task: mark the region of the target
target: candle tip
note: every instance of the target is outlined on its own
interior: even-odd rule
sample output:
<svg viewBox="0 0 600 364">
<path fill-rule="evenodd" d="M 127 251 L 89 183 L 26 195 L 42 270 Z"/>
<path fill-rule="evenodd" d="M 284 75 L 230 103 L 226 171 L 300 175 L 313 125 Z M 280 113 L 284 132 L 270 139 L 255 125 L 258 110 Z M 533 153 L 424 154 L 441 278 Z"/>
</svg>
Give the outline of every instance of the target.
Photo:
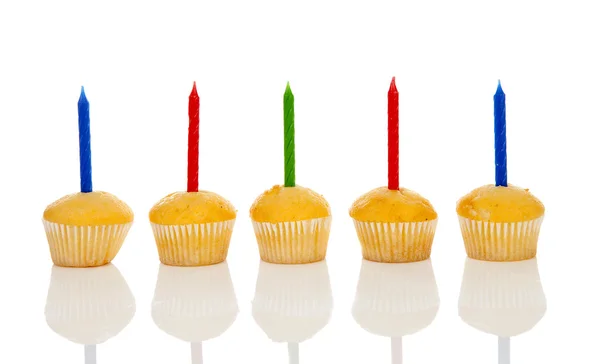
<svg viewBox="0 0 600 364">
<path fill-rule="evenodd" d="M 288 81 L 286 85 L 286 89 L 285 92 L 287 93 L 291 93 L 291 89 L 289 81 Z"/>
<path fill-rule="evenodd" d="M 396 92 L 397 94 L 397 90 L 395 81 L 395 77 L 392 77 L 392 82 L 391 80 L 389 92 Z"/>
<path fill-rule="evenodd" d="M 81 90 L 80 95 L 79 102 L 87 102 L 87 98 L 85 94 L 84 87 L 85 86 L 81 86 Z"/>
<path fill-rule="evenodd" d="M 190 97 L 198 97 L 198 95 L 196 85 L 196 81 L 193 82 L 193 87 L 191 92 Z"/>
<path fill-rule="evenodd" d="M 500 80 L 498 80 L 498 84 L 496 92 L 498 94 L 502 94 L 504 93 L 502 88 Z"/>
</svg>

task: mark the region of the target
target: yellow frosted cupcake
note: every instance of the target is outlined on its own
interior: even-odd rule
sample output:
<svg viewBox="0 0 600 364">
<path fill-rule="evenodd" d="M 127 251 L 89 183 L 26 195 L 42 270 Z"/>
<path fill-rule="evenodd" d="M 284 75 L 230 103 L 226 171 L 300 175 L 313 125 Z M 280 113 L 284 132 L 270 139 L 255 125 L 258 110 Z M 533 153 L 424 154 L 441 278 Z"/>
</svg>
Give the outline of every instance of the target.
<svg viewBox="0 0 600 364">
<path fill-rule="evenodd" d="M 289 264 L 299 264 L 317 262 L 325 259 L 331 223 L 331 213 L 329 205 L 324 197 L 307 188 L 298 186 L 292 187 L 275 186 L 260 195 L 253 204 L 250 210 L 250 215 L 252 220 L 261 258 L 264 261 L 272 263 Z"/>
<path fill-rule="evenodd" d="M 472 259 L 491 261 L 514 261 L 530 259 L 536 256 L 538 237 L 545 210 L 544 205 L 528 190 L 511 185 L 505 186 L 485 185 L 470 192 L 458 201 L 456 209 L 458 216 L 467 254 Z"/>
<path fill-rule="evenodd" d="M 388 183 L 387 187 L 376 188 L 361 196 L 354 202 L 349 211 L 354 223 L 362 249 L 363 258 L 370 261 L 389 263 L 399 263 L 423 261 L 430 257 L 437 221 L 437 214 L 430 202 L 415 192 L 400 186 L 399 179 L 399 95 L 395 82 L 395 78 L 392 79 L 388 93 Z"/>
<path fill-rule="evenodd" d="M 112 194 L 106 192 L 94 191 L 96 192 L 70 194 L 49 205 L 44 211 L 43 220 L 52 260 L 56 265 L 66 267 L 92 267 L 104 265 L 112 261 L 120 249 L 130 228 L 133 221 L 133 212 L 125 203 Z"/>
<path fill-rule="evenodd" d="M 188 160 L 187 192 L 176 192 L 168 195 L 155 204 L 150 211 L 149 216 L 152 227 L 160 260 L 163 264 L 175 266 L 201 266 L 221 263 L 226 259 L 236 216 L 236 210 L 230 202 L 221 196 L 213 192 L 198 190 L 198 183 L 199 167 L 198 160 L 199 138 L 199 97 L 195 81 L 189 99 Z"/>
<path fill-rule="evenodd" d="M 259 248 L 261 259 L 266 262 L 284 264 L 300 264 L 317 262 L 325 259 L 331 223 L 331 213 L 329 205 L 324 197 L 307 188 L 296 185 L 295 176 L 295 135 L 294 97 L 288 82 L 284 95 L 284 186 L 277 185 L 260 195 L 251 206 L 250 214 Z"/>
<path fill-rule="evenodd" d="M 133 221 L 133 212 L 126 204 L 115 196 L 107 192 L 93 191 L 91 155 L 91 141 L 89 103 L 82 86 L 78 103 L 79 131 L 80 193 L 67 195 L 48 206 L 43 213 L 43 222 L 52 259 L 55 265 L 66 267 L 94 267 L 104 265 L 112 261 L 120 249 L 130 228 Z"/>
<path fill-rule="evenodd" d="M 230 202 L 216 193 L 204 191 L 196 192 L 178 192 L 170 194 L 162 199 L 151 208 L 149 216 L 155 238 L 160 260 L 163 264 L 178 266 L 200 266 L 221 263 L 226 259 L 236 216 L 236 210 Z"/>
<path fill-rule="evenodd" d="M 353 204 L 350 211 L 362 248 L 363 259 L 378 262 L 396 263 L 421 261 L 430 258 L 437 220 L 437 214 L 430 202 L 417 193 L 405 188 L 394 190 L 383 187 L 379 187 L 359 197 Z"/>
</svg>

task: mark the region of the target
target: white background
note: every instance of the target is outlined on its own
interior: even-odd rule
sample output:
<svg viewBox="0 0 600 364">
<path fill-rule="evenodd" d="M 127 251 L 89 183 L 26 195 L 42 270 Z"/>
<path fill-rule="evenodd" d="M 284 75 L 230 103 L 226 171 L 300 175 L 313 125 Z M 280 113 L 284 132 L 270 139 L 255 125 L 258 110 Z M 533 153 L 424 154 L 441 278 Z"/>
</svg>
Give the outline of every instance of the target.
<svg viewBox="0 0 600 364">
<path fill-rule="evenodd" d="M 94 189 L 115 193 L 135 210 L 135 224 L 114 264 L 121 271 L 135 297 L 137 310 L 130 324 L 115 337 L 98 346 L 98 363 L 190 363 L 189 345 L 160 331 L 149 316 L 159 265 L 147 214 L 152 205 L 166 194 L 186 187 L 187 103 L 193 80 L 197 81 L 201 104 L 200 187 L 228 197 L 239 211 L 228 262 L 240 312 L 234 324 L 220 337 L 204 343 L 204 363 L 286 363 L 286 345 L 273 343 L 253 320 L 251 308 L 260 261 L 247 210 L 262 191 L 283 181 L 282 99 L 286 81 L 290 81 L 296 100 L 297 183 L 322 193 L 332 205 L 333 223 L 327 260 L 335 306 L 328 326 L 300 345 L 300 363 L 390 362 L 390 340 L 365 332 L 350 315 L 361 265 L 360 248 L 347 210 L 356 197 L 386 183 L 386 97 L 391 77 L 396 75 L 400 98 L 400 184 L 429 198 L 440 215 L 432 258 L 441 303 L 436 319 L 428 328 L 404 339 L 404 363 L 496 363 L 496 338 L 473 329 L 460 320 L 457 309 L 465 256 L 454 208 L 457 199 L 475 187 L 493 182 L 493 96 L 498 78 L 506 91 L 509 183 L 528 188 L 545 203 L 547 212 L 539 242 L 538 265 L 548 307 L 545 317 L 533 330 L 512 339 L 512 363 L 598 362 L 598 247 L 597 127 L 600 117 L 600 58 L 596 41 L 600 28 L 594 1 L 300 1 L 157 2 L 153 1 L 7 1 L 0 3 L 0 162 L 2 197 L 0 208 L 2 258 L 0 268 L 0 362 L 82 363 L 84 349 L 53 332 L 46 324 L 44 313 L 52 266 L 40 218 L 47 204 L 79 189 L 77 105 L 81 84 L 85 86 L 91 109 L 92 150 Z"/>
</svg>

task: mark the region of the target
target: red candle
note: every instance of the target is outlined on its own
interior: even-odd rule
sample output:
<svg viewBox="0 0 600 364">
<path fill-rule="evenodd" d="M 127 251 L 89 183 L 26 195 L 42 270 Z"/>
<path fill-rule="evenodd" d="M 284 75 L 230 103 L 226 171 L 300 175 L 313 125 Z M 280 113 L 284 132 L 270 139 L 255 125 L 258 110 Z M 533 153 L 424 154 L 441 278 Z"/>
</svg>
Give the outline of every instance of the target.
<svg viewBox="0 0 600 364">
<path fill-rule="evenodd" d="M 198 179 L 199 157 L 199 104 L 200 102 L 196 87 L 195 81 L 189 99 L 188 114 L 189 118 L 188 141 L 188 167 L 187 192 L 198 192 Z"/>
<path fill-rule="evenodd" d="M 399 95 L 395 83 L 395 77 L 393 77 L 390 86 L 388 93 L 388 189 L 393 190 L 399 190 Z"/>
</svg>

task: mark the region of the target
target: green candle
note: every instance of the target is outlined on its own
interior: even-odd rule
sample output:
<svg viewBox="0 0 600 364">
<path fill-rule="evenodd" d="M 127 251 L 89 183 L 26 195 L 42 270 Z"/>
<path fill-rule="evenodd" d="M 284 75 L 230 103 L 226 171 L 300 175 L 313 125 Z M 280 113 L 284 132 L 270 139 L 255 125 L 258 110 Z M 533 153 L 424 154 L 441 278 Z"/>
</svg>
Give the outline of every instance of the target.
<svg viewBox="0 0 600 364">
<path fill-rule="evenodd" d="M 294 112 L 294 97 L 288 81 L 284 95 L 284 153 L 285 187 L 295 187 L 295 142 L 294 133 L 295 135 L 294 121 L 295 117 Z"/>
</svg>

